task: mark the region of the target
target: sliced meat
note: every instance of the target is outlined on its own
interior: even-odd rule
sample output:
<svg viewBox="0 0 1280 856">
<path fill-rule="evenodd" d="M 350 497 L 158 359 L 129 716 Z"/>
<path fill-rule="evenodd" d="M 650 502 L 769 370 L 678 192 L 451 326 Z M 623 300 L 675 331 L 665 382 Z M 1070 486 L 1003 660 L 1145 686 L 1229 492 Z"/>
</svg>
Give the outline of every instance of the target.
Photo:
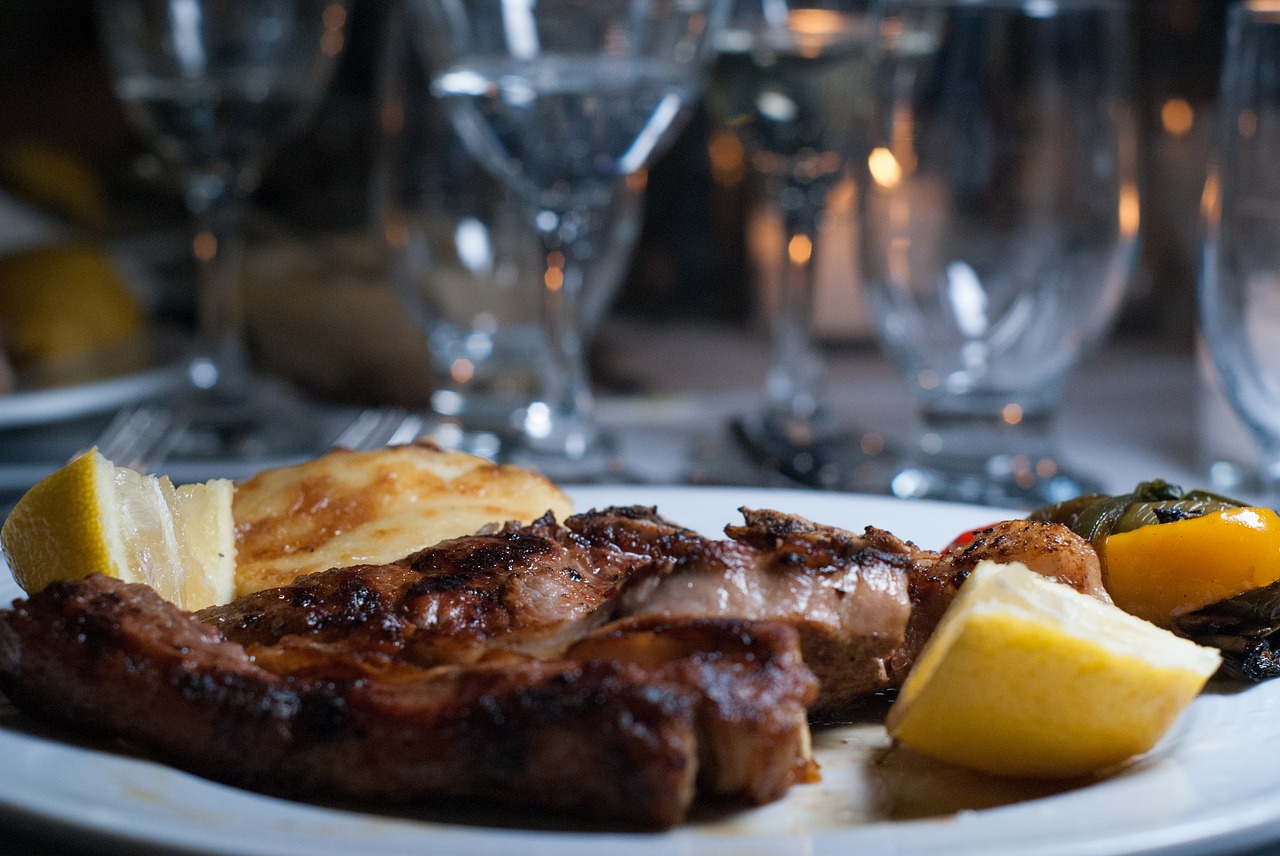
<svg viewBox="0 0 1280 856">
<path fill-rule="evenodd" d="M 713 619 L 671 620 L 648 617 L 618 621 L 573 644 L 566 653 L 566 659 L 630 663 L 657 670 L 668 680 L 700 689 L 695 709 L 700 760 L 699 787 L 706 793 L 743 799 L 754 805 L 779 798 L 794 783 L 817 780 L 817 768 L 813 759 L 806 711 L 818 694 L 818 682 L 801 663 L 798 640 L 792 628 L 780 623 Z"/>
<path fill-rule="evenodd" d="M 858 699 L 892 685 L 885 663 L 902 645 L 911 608 L 907 581 L 913 565 L 913 546 L 873 527 L 862 536 L 780 512 L 743 509 L 745 525 L 726 527 L 729 541 L 684 541 L 667 569 L 632 583 L 618 599 L 619 615 L 715 616 L 786 621 L 798 630 L 805 661 L 819 678 L 821 689 L 812 712 L 820 717 L 836 713 Z"/>
<path fill-rule="evenodd" d="M 801 661 L 795 632 L 785 625 L 732 622 L 651 622 L 618 627 L 581 641 L 573 659 L 542 661 L 515 654 L 472 664 L 419 668 L 408 663 L 336 658 L 326 667 L 315 646 L 296 674 L 282 669 L 292 658 L 269 646 L 255 646 L 263 661 L 207 623 L 178 610 L 145 587 L 95 576 L 74 582 L 56 583 L 0 616 L 0 688 L 25 712 L 65 724 L 123 737 L 181 766 L 215 778 L 270 792 L 404 802 L 431 796 L 472 796 L 589 813 L 653 827 L 667 827 L 684 819 L 700 779 L 712 793 L 753 803 L 774 798 L 811 771 L 804 711 L 814 692 L 814 679 Z"/>
<path fill-rule="evenodd" d="M 349 648 L 363 656 L 405 658 L 421 666 L 475 661 L 497 644 L 505 650 L 550 656 L 612 615 L 612 599 L 636 571 L 651 572 L 652 561 L 606 542 L 590 543 L 548 517 L 524 527 L 511 524 L 498 531 L 444 541 L 392 565 L 343 568 L 306 575 L 288 585 L 251 594 L 226 605 L 207 609 L 199 615 L 233 640 L 250 645 L 274 645 L 291 636 L 308 645 L 350 640 Z M 601 521 L 613 521 L 613 515 L 600 514 Z"/>
</svg>

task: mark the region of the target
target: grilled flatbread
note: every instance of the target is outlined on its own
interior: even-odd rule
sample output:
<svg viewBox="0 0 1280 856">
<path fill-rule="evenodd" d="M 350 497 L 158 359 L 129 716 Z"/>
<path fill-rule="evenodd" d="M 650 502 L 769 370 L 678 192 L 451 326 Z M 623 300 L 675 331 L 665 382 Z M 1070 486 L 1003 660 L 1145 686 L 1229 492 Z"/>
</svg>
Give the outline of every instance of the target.
<svg viewBox="0 0 1280 856">
<path fill-rule="evenodd" d="M 445 539 L 473 534 L 488 524 L 515 520 L 526 523 L 552 510 L 560 521 L 573 511 L 569 498 L 545 477 L 527 470 L 496 464 L 468 454 L 442 450 L 427 441 L 359 453 L 340 448 L 300 465 L 264 471 L 237 486 L 233 505 L 237 550 L 237 596 L 288 583 L 303 574 L 352 565 L 392 563 Z"/>
</svg>

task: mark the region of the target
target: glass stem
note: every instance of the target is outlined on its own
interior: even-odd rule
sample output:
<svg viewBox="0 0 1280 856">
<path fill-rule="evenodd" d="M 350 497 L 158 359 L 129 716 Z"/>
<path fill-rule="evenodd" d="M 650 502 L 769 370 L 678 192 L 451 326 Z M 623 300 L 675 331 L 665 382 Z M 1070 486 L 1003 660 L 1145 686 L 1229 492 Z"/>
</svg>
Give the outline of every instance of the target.
<svg viewBox="0 0 1280 856">
<path fill-rule="evenodd" d="M 250 363 L 246 338 L 246 313 L 240 279 L 244 245 L 242 227 L 245 199 L 230 187 L 204 197 L 194 193 L 188 201 L 194 220 L 193 252 L 198 265 L 197 350 L 189 368 L 192 384 L 207 395 L 223 400 L 240 401 L 247 395 L 250 384 Z"/>
<path fill-rule="evenodd" d="M 797 210 L 783 211 L 785 243 L 772 339 L 773 345 L 772 361 L 766 378 L 766 416 L 771 420 L 780 420 L 787 426 L 806 425 L 819 415 L 821 407 L 821 363 L 814 351 L 812 329 L 812 310 L 816 285 L 816 268 L 819 209 L 808 205 Z"/>
<path fill-rule="evenodd" d="M 554 227 L 541 230 L 545 253 L 542 298 L 542 319 L 547 354 L 542 366 L 540 401 L 530 408 L 525 420 L 524 431 L 526 443 L 539 452 L 579 460 L 594 450 L 599 438 L 594 419 L 594 400 L 590 385 L 587 346 L 580 315 L 585 260 L 590 256 L 590 212 L 578 210 L 551 212 L 544 210 L 539 213 L 539 221 L 554 219 Z"/>
</svg>

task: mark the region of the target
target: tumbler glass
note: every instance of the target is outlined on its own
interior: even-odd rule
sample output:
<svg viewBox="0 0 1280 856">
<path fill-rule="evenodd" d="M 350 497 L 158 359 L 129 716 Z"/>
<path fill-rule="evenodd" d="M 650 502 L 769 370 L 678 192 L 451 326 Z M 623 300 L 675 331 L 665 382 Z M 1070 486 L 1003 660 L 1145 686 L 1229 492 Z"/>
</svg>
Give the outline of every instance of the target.
<svg viewBox="0 0 1280 856">
<path fill-rule="evenodd" d="M 1134 173 L 1136 145 L 1128 95 L 1128 4 L 1112 0 L 1005 0 L 986 2 L 891 0 L 886 7 L 886 32 L 918 30 L 918 18 L 940 16 L 936 52 L 882 51 L 876 78 L 876 110 L 861 202 L 864 278 L 868 302 L 881 340 L 912 390 L 921 427 L 913 458 L 892 480 L 894 494 L 1033 507 L 1090 491 L 1093 483 L 1060 463 L 1050 430 L 1066 379 L 1082 354 L 1104 334 L 1120 307 L 1135 256 L 1139 209 Z"/>
</svg>

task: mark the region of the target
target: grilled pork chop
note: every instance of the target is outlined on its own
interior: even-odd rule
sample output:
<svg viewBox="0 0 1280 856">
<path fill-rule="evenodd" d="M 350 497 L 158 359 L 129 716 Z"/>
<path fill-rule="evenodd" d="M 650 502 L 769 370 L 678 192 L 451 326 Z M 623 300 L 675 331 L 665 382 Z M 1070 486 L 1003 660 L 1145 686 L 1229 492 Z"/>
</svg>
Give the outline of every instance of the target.
<svg viewBox="0 0 1280 856">
<path fill-rule="evenodd" d="M 727 528 L 729 540 L 710 540 L 661 518 L 654 509 L 631 507 L 575 515 L 559 525 L 552 517 L 440 543 L 395 563 L 325 570 L 196 614 L 184 614 L 146 589 L 99 577 L 54 585 L 0 615 L 0 687 L 21 709 L 38 716 L 125 737 L 187 768 L 251 787 L 280 793 L 409 800 L 441 795 L 476 795 L 554 808 L 570 808 L 657 827 L 679 823 L 697 791 L 758 804 L 813 775 L 805 711 L 828 712 L 899 679 L 910 665 L 908 621 L 944 607 L 965 573 L 961 566 L 870 526 L 861 536 L 776 512 L 746 510 L 744 525 Z"/>
<path fill-rule="evenodd" d="M 571 516 L 560 526 L 549 516 L 524 527 L 510 525 L 496 532 L 449 540 L 421 551 L 395 565 L 349 568 L 306 576 L 285 587 L 259 592 L 200 613 L 231 639 L 249 645 L 313 646 L 334 639 L 358 638 L 361 656 L 374 652 L 423 665 L 476 661 L 494 647 L 544 657 L 554 656 L 580 635 L 616 619 L 643 616 L 784 621 L 798 631 L 805 660 L 822 685 L 814 711 L 826 715 L 891 684 L 884 663 L 901 647 L 910 612 L 907 583 L 915 548 L 884 531 L 871 529 L 863 537 L 778 512 L 744 510 L 745 524 L 728 528 L 729 540 L 712 540 L 664 519 L 652 508 L 627 506 Z"/>
<path fill-rule="evenodd" d="M 805 711 L 817 688 L 800 658 L 794 632 L 786 625 L 727 621 L 639 622 L 580 640 L 572 657 L 545 660 L 496 651 L 480 663 L 421 667 L 337 640 L 245 647 L 141 586 L 94 575 L 75 582 L 57 582 L 4 614 L 0 626 L 0 687 L 20 709 L 43 718 L 126 738 L 177 764 L 216 778 L 270 792 L 297 795 L 350 796 L 396 803 L 437 796 L 476 796 L 560 809 L 574 809 L 654 827 L 667 827 L 684 819 L 698 785 L 709 794 L 753 802 L 769 801 L 812 774 Z"/>
</svg>

